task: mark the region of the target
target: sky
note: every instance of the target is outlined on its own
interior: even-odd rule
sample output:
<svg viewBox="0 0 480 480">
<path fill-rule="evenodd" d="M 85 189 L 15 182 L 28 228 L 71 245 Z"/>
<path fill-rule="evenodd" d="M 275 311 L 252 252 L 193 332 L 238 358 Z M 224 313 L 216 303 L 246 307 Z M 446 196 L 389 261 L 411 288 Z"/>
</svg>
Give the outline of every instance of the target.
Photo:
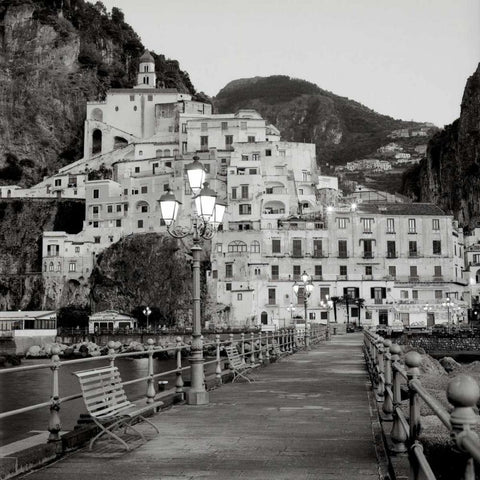
<svg viewBox="0 0 480 480">
<path fill-rule="evenodd" d="M 380 113 L 405 120 L 430 121 L 441 127 L 457 119 L 466 79 L 475 71 L 480 60 L 480 0 L 188 0 L 102 0 L 108 10 L 115 6 L 124 12 L 126 22 L 132 26 L 148 49 L 179 61 L 181 69 L 187 71 L 197 91 L 213 96 L 230 81 L 241 78 L 282 74 L 310 81 L 322 88 L 357 101 Z"/>
</svg>

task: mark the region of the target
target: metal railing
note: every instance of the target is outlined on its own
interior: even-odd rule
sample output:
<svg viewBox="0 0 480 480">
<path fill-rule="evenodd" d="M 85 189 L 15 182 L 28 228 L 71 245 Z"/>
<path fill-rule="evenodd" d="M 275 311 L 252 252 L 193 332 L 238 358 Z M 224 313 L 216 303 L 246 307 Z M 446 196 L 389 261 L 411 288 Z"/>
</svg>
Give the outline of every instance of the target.
<svg viewBox="0 0 480 480">
<path fill-rule="evenodd" d="M 408 455 L 410 470 L 409 480 L 437 480 L 424 452 L 420 437 L 421 429 L 420 401 L 424 402 L 445 427 L 459 450 L 465 453 L 465 465 L 462 480 L 475 480 L 475 462 L 480 463 L 480 438 L 471 428 L 479 422 L 479 416 L 476 412 L 476 405 L 480 397 L 480 389 L 475 379 L 466 375 L 458 375 L 449 382 L 446 393 L 449 403 L 454 407 L 450 413 L 421 385 L 420 377 L 421 355 L 415 351 L 409 351 L 404 357 L 404 367 L 400 362 L 401 346 L 365 329 L 364 334 L 364 350 L 377 402 L 381 404 L 380 408 L 383 413 L 382 423 L 384 428 L 391 422 L 390 437 L 392 453 Z M 406 385 L 408 393 L 409 415 L 407 416 L 402 409 L 402 385 Z"/>
<path fill-rule="evenodd" d="M 190 349 L 190 345 L 183 343 L 181 337 L 177 337 L 174 344 L 156 348 L 154 339 L 147 339 L 146 350 L 142 351 L 120 353 L 115 350 L 115 341 L 108 341 L 108 355 L 60 361 L 60 348 L 57 344 L 52 347 L 52 355 L 50 361 L 41 364 L 0 369 L 0 375 L 5 375 L 43 369 L 50 369 L 52 373 L 51 382 L 52 387 L 50 399 L 44 402 L 6 411 L 0 413 L 0 419 L 2 419 L 48 407 L 50 411 L 48 426 L 49 435 L 48 442 L 60 441 L 61 421 L 60 413 L 62 405 L 82 397 L 81 392 L 60 398 L 59 371 L 62 366 L 88 362 L 108 362 L 113 367 L 117 358 L 148 356 L 148 375 L 123 382 L 123 386 L 145 382 L 145 400 L 147 404 L 152 403 L 157 393 L 155 387 L 155 379 L 174 374 L 176 375 L 174 390 L 175 395 L 181 399 L 185 398 L 183 373 L 191 368 L 182 364 L 182 352 Z M 305 348 L 305 340 L 308 344 L 316 343 L 324 338 L 324 331 L 318 326 L 312 326 L 308 331 L 308 335 L 304 337 L 304 331 L 286 328 L 271 332 L 247 332 L 236 336 L 231 332 L 226 339 L 222 341 L 220 335 L 216 333 L 214 341 L 204 343 L 204 349 L 208 352 L 215 352 L 213 359 L 204 361 L 204 366 L 215 365 L 214 377 L 219 385 L 222 381 L 222 376 L 225 371 L 226 357 L 222 357 L 221 353 L 225 345 L 236 343 L 245 362 L 258 363 L 268 363 L 272 357 L 276 356 L 275 350 L 283 354 L 291 354 L 301 348 Z M 177 360 L 175 369 L 154 374 L 154 354 L 172 352 Z"/>
</svg>

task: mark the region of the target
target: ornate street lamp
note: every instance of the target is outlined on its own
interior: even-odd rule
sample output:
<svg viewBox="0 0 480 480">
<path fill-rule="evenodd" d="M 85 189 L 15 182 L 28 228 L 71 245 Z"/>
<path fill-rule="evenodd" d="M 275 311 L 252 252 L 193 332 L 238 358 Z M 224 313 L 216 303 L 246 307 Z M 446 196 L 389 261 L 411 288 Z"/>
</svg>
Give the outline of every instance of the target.
<svg viewBox="0 0 480 480">
<path fill-rule="evenodd" d="M 327 310 L 327 325 L 326 338 L 328 339 L 330 335 L 329 325 L 329 321 L 330 311 L 333 307 L 333 302 L 330 298 L 328 294 L 326 295 L 325 296 L 325 301 L 321 299 L 320 304 L 321 308 L 323 308 Z"/>
<path fill-rule="evenodd" d="M 307 305 L 308 299 L 313 291 L 314 287 L 310 276 L 304 271 L 301 276 L 302 284 L 295 282 L 293 286 L 293 290 L 298 299 L 301 292 L 303 292 L 304 309 L 305 327 L 304 337 L 305 347 L 306 351 L 310 349 L 309 340 L 309 335 L 307 313 Z"/>
<path fill-rule="evenodd" d="M 146 317 L 147 323 L 146 321 L 146 325 L 147 331 L 149 328 L 149 317 L 152 312 L 150 308 L 147 305 L 143 311 L 143 313 Z"/>
<path fill-rule="evenodd" d="M 448 296 L 443 303 L 442 301 L 442 306 L 445 308 L 447 308 L 447 316 L 448 314 L 447 321 L 447 330 L 450 334 L 450 309 L 455 307 L 456 305 Z"/>
<path fill-rule="evenodd" d="M 191 363 L 191 387 L 186 396 L 187 404 L 198 405 L 208 404 L 209 400 L 204 384 L 203 345 L 201 334 L 200 287 L 200 265 L 201 239 L 211 239 L 214 235 L 222 221 L 226 206 L 225 204 L 216 202 L 216 194 L 205 181 L 205 170 L 197 157 L 193 157 L 193 162 L 186 167 L 189 184 L 193 194 L 196 212 L 191 215 L 191 228 L 174 224 L 178 214 L 181 203 L 177 201 L 170 191 L 161 196 L 159 200 L 161 215 L 167 227 L 168 233 L 175 238 L 184 238 L 191 234 L 193 238 L 193 245 L 191 249 L 193 261 L 193 327 L 190 363 Z"/>
</svg>

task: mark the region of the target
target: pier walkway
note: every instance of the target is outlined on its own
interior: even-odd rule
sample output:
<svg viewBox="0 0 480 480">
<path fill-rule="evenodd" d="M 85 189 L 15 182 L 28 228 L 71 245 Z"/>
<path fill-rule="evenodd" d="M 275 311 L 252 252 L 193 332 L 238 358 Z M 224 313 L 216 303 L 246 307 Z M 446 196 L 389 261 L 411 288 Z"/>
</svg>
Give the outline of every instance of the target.
<svg viewBox="0 0 480 480">
<path fill-rule="evenodd" d="M 91 452 L 86 448 L 69 455 L 50 465 L 28 475 L 28 480 L 84 480 L 88 478 L 124 480 L 136 479 L 143 480 L 232 479 L 267 480 L 337 479 L 378 480 L 379 472 L 372 423 L 369 383 L 361 347 L 363 337 L 360 333 L 333 337 L 330 342 L 313 346 L 310 352 L 299 352 L 255 372 L 256 383 L 228 383 L 210 393 L 210 405 L 202 406 L 177 405 L 156 415 L 153 420 L 162 432 L 157 436 L 150 435 L 149 426 L 141 427 L 149 440 L 144 444 L 131 440 L 132 451 L 126 453 L 119 443 L 100 440 Z"/>
</svg>

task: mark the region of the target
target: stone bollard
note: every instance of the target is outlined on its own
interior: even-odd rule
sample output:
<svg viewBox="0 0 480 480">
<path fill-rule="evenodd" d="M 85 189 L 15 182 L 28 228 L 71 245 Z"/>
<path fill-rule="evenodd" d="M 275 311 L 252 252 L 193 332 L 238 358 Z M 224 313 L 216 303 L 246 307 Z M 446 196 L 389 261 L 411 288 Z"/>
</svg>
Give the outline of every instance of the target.
<svg viewBox="0 0 480 480">
<path fill-rule="evenodd" d="M 478 435 L 471 428 L 478 423 L 478 416 L 474 410 L 480 398 L 480 390 L 477 382 L 472 377 L 465 375 L 459 375 L 449 382 L 447 389 L 447 398 L 449 402 L 454 408 L 450 416 L 450 420 L 454 437 L 457 445 L 460 450 L 465 451 L 464 443 L 467 439 L 471 440 L 478 445 Z M 469 453 L 466 463 L 464 475 L 464 480 L 475 480 L 475 471 L 474 460 Z"/>
<path fill-rule="evenodd" d="M 393 419 L 392 414 L 393 410 L 392 389 L 392 376 L 391 355 L 390 348 L 392 344 L 391 340 L 386 339 L 383 343 L 384 347 L 384 373 L 385 385 L 384 402 L 382 408 L 384 414 L 383 419 L 385 421 L 390 421 Z"/>
<path fill-rule="evenodd" d="M 147 384 L 146 399 L 147 397 L 146 403 L 148 404 L 153 403 L 156 394 L 153 375 L 154 375 L 153 368 L 153 360 L 154 340 L 150 338 L 147 340 L 148 358 L 148 375 Z"/>
<path fill-rule="evenodd" d="M 216 333 L 215 337 L 216 349 L 216 368 L 215 372 L 217 383 L 220 384 L 222 383 L 222 372 L 220 356 L 221 345 L 220 344 L 220 335 Z"/>
<path fill-rule="evenodd" d="M 383 337 L 378 337 L 376 344 L 377 357 L 376 359 L 377 379 L 377 383 L 376 398 L 378 402 L 383 402 L 384 398 L 384 354 Z"/>
<path fill-rule="evenodd" d="M 392 443 L 392 451 L 396 453 L 405 453 L 407 450 L 405 443 L 407 439 L 407 434 L 403 427 L 397 411 L 401 405 L 401 376 L 393 366 L 398 364 L 400 359 L 401 347 L 397 344 L 393 343 L 390 347 L 391 358 L 393 374 L 393 421 L 390 436 Z"/>
<path fill-rule="evenodd" d="M 420 433 L 421 427 L 419 395 L 411 385 L 412 380 L 418 380 L 420 375 L 420 370 L 419 368 L 422 362 L 422 356 L 417 352 L 412 350 L 405 355 L 405 365 L 408 367 L 407 372 L 409 392 L 409 403 L 410 413 L 409 422 L 410 430 L 409 441 L 412 443 L 416 441 Z"/>
<path fill-rule="evenodd" d="M 176 377 L 175 390 L 176 395 L 179 400 L 184 400 L 184 383 L 182 373 L 182 350 L 181 346 L 182 342 L 182 338 L 177 335 L 176 339 L 176 349 L 175 349 L 177 365 Z"/>
<path fill-rule="evenodd" d="M 50 411 L 48 427 L 49 435 L 48 442 L 55 442 L 60 441 L 61 422 L 59 413 L 60 407 L 58 373 L 60 362 L 59 354 L 61 350 L 58 345 L 54 345 L 51 350 L 52 355 L 51 358 L 52 364 L 50 368 L 52 372 L 52 393 L 50 407 L 49 406 Z"/>
<path fill-rule="evenodd" d="M 114 368 L 115 354 L 115 342 L 111 340 L 107 344 L 108 348 L 108 352 L 110 363 L 110 367 Z"/>
</svg>

